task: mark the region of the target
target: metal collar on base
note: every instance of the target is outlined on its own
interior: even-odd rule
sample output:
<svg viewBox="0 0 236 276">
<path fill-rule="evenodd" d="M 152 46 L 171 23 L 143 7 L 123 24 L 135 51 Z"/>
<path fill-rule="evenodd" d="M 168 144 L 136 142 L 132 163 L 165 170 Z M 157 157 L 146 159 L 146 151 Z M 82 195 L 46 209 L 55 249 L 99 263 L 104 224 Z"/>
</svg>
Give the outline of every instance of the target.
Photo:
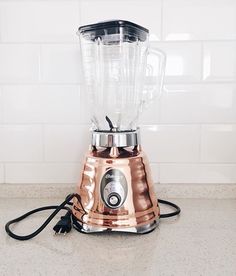
<svg viewBox="0 0 236 276">
<path fill-rule="evenodd" d="M 92 146 L 99 147 L 132 147 L 136 146 L 140 144 L 140 138 L 139 129 L 138 129 L 134 131 L 116 132 L 112 132 L 106 131 L 108 132 L 100 131 L 93 131 L 92 134 Z"/>
</svg>

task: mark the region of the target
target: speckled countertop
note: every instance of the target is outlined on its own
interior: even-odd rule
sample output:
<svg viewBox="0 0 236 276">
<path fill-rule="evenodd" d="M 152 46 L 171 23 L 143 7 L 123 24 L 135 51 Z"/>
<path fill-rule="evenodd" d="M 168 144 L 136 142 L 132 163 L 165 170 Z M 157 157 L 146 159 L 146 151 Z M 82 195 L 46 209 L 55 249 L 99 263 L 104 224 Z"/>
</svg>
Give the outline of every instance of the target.
<svg viewBox="0 0 236 276">
<path fill-rule="evenodd" d="M 0 215 L 1 219 L 0 226 L 0 275 L 22 275 L 26 276 L 31 275 L 84 275 L 88 276 L 95 275 L 172 275 L 236 275 L 236 200 L 225 199 L 219 200 L 209 199 L 179 199 L 173 200 L 181 206 L 183 212 L 179 218 L 162 220 L 158 229 L 147 235 L 140 236 L 129 234 L 102 234 L 84 235 L 72 230 L 67 236 L 54 236 L 52 229 L 55 223 L 51 223 L 41 234 L 32 240 L 23 242 L 14 240 L 8 237 L 4 231 L 4 224 L 9 220 L 33 208 L 49 204 L 57 203 L 62 200 L 58 199 L 0 199 Z M 37 227 L 46 218 L 47 212 L 36 215 L 13 228 L 19 234 L 27 234 Z M 162 208 L 162 212 L 167 211 Z"/>
</svg>

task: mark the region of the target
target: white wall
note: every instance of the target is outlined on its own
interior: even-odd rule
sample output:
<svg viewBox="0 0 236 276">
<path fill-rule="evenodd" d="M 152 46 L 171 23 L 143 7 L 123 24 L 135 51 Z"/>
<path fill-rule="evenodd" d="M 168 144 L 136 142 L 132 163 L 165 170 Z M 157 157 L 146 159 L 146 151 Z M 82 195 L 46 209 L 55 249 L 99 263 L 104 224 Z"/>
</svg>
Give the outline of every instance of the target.
<svg viewBox="0 0 236 276">
<path fill-rule="evenodd" d="M 230 0 L 109 0 L 105 1 L 91 0 L 72 1 L 38 0 L 0 0 L 0 183 L 73 183 L 78 179 L 81 159 L 88 145 L 88 120 L 83 99 L 83 90 L 80 86 L 78 40 L 75 33 L 79 25 L 109 19 L 127 19 L 145 26 L 151 30 L 152 44 L 164 50 L 168 54 L 165 83 L 165 94 L 159 103 L 155 103 L 142 117 L 142 130 L 143 146 L 147 153 L 152 164 L 155 181 L 163 183 L 236 183 L 236 0 Z"/>
</svg>

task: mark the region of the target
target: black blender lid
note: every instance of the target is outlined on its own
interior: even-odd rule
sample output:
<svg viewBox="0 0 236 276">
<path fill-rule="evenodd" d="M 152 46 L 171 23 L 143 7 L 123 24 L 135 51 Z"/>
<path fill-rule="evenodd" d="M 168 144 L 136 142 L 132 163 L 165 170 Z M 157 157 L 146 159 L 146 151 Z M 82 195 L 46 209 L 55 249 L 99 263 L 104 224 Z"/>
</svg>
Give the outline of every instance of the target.
<svg viewBox="0 0 236 276">
<path fill-rule="evenodd" d="M 143 31 L 147 33 L 149 33 L 149 30 L 143 27 L 142 26 L 132 22 L 124 20 L 110 20 L 108 21 L 104 21 L 93 24 L 85 25 L 78 28 L 79 32 L 82 33 L 88 31 L 93 31 L 99 29 L 105 29 L 115 27 L 129 27 Z"/>
<path fill-rule="evenodd" d="M 78 32 L 81 34 L 86 36 L 87 34 L 92 33 L 92 37 L 87 37 L 87 39 L 89 39 L 93 40 L 104 35 L 119 34 L 123 28 L 125 37 L 130 36 L 128 37 L 133 37 L 133 41 L 135 41 L 135 38 L 141 41 L 145 41 L 149 32 L 149 30 L 135 23 L 129 21 L 123 20 L 110 20 L 108 21 L 104 21 L 93 24 L 86 25 L 79 27 Z"/>
</svg>

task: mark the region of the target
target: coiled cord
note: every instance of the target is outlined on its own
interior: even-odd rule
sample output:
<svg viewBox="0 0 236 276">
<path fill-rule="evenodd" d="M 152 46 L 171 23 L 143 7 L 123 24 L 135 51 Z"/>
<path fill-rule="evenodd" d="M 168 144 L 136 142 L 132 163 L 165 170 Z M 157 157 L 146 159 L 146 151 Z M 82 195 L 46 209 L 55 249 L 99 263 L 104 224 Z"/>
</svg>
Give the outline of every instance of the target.
<svg viewBox="0 0 236 276">
<path fill-rule="evenodd" d="M 66 206 L 67 205 L 72 205 L 72 204 L 71 200 L 75 197 L 76 197 L 82 207 L 83 208 L 80 195 L 79 195 L 75 193 L 73 194 L 69 194 L 63 202 L 59 205 L 46 206 L 34 209 L 26 213 L 21 216 L 10 221 L 6 223 L 5 228 L 6 233 L 11 237 L 17 240 L 22 240 L 20 241 L 32 239 L 45 229 L 45 228 L 57 214 L 59 212 L 62 210 L 67 210 L 67 213 L 63 216 L 61 218 L 57 224 L 55 225 L 53 229 L 54 229 L 55 233 L 65 233 L 63 234 L 70 232 L 72 227 L 72 222 L 71 218 L 72 214 L 71 208 Z M 10 229 L 10 225 L 14 224 L 21 221 L 32 214 L 46 210 L 50 210 L 51 209 L 55 209 L 52 213 L 39 228 L 32 233 L 28 235 L 24 235 L 22 236 L 14 234 Z M 175 204 L 171 202 L 160 199 L 157 201 L 162 204 L 168 205 L 174 208 L 176 210 L 173 212 L 169 213 L 160 215 L 160 218 L 165 218 L 172 217 L 178 215 L 181 211 L 180 207 Z"/>
</svg>

